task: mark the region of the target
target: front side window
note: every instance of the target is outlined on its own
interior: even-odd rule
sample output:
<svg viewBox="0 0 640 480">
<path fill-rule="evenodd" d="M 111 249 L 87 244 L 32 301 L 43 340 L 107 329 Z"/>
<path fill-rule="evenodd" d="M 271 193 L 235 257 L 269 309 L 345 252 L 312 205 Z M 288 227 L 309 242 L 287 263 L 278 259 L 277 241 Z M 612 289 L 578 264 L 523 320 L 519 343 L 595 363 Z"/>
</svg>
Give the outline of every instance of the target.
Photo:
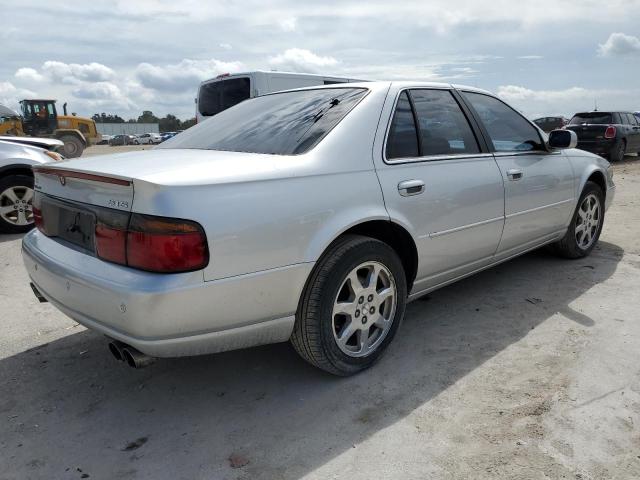
<svg viewBox="0 0 640 480">
<path fill-rule="evenodd" d="M 523 117 L 510 107 L 496 98 L 483 94 L 468 92 L 462 92 L 465 98 L 478 114 L 488 133 L 495 151 L 500 152 L 521 152 L 537 150 L 545 150 L 538 130 Z"/>
<path fill-rule="evenodd" d="M 419 133 L 422 156 L 469 154 L 480 153 L 479 146 L 471 128 L 463 112 L 450 91 L 446 90 L 425 90 L 411 90 L 410 94 L 413 101 L 419 128 Z"/>
<path fill-rule="evenodd" d="M 293 155 L 305 153 L 321 141 L 328 132 L 336 126 L 367 93 L 367 89 L 359 88 L 323 88 L 317 89 L 276 93 L 253 98 L 238 104 L 175 136 L 161 144 L 158 148 L 187 149 L 205 149 L 227 151 L 285 155 Z"/>
</svg>

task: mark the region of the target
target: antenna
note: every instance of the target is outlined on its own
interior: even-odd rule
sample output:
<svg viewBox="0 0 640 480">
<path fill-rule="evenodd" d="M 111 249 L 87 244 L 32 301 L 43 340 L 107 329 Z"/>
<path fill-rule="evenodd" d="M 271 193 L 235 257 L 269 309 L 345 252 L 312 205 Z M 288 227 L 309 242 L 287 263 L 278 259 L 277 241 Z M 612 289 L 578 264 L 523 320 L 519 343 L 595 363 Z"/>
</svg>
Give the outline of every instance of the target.
<svg viewBox="0 0 640 480">
<path fill-rule="evenodd" d="M 594 98 L 594 111 L 596 112 L 598 111 L 597 98 Z"/>
</svg>

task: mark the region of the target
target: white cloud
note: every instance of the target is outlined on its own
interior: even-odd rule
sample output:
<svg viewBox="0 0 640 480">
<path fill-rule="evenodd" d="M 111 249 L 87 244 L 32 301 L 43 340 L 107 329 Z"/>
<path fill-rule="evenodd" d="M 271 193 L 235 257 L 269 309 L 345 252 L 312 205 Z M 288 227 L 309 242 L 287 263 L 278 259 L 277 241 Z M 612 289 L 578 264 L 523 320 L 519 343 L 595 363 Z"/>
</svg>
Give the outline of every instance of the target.
<svg viewBox="0 0 640 480">
<path fill-rule="evenodd" d="M 44 76 L 42 75 L 36 70 L 32 68 L 24 67 L 26 68 L 19 68 L 16 72 L 14 76 L 18 79 L 25 81 L 32 82 L 40 82 L 44 80 Z"/>
<path fill-rule="evenodd" d="M 627 109 L 635 107 L 628 103 L 630 98 L 640 96 L 639 90 L 589 89 L 576 86 L 559 90 L 535 90 L 521 86 L 511 85 L 498 87 L 497 94 L 506 101 L 530 117 L 561 114 L 570 115 L 580 111 L 589 111 L 593 109 L 596 101 L 600 110 L 613 109 Z"/>
<path fill-rule="evenodd" d="M 214 77 L 219 74 L 228 72 L 232 73 L 240 71 L 244 68 L 242 62 L 225 62 L 214 59 L 206 60 L 198 60 L 184 59 L 177 64 L 173 64 L 161 66 L 154 65 L 147 63 L 140 63 L 136 69 L 136 77 L 144 87 L 150 88 L 161 91 L 176 92 L 195 91 L 200 81 Z"/>
<path fill-rule="evenodd" d="M 75 84 L 81 81 L 106 81 L 115 78 L 116 74 L 112 69 L 99 63 L 94 62 L 87 64 L 66 63 L 57 61 L 47 61 L 42 65 L 42 70 L 45 75 L 53 81 L 69 84 Z"/>
<path fill-rule="evenodd" d="M 0 103 L 15 110 L 19 110 L 19 101 L 26 98 L 32 98 L 38 95 L 30 90 L 17 87 L 10 82 L 5 81 L 0 83 Z"/>
<path fill-rule="evenodd" d="M 281 29 L 286 32 L 291 32 L 296 30 L 297 28 L 297 18 L 295 17 L 288 17 L 278 21 L 278 24 Z"/>
<path fill-rule="evenodd" d="M 270 58 L 269 63 L 271 66 L 281 70 L 287 70 L 297 72 L 308 72 L 312 73 L 317 72 L 328 67 L 335 67 L 339 63 L 335 58 L 328 56 L 320 56 L 306 49 L 291 48 L 280 54 Z"/>
<path fill-rule="evenodd" d="M 598 51 L 598 55 L 604 57 L 621 55 L 640 54 L 640 39 L 637 37 L 620 33 L 612 33 L 604 44 L 599 44 Z"/>
<path fill-rule="evenodd" d="M 232 49 L 232 45 L 228 43 L 221 43 L 220 42 L 219 47 L 225 50 L 230 50 Z"/>
<path fill-rule="evenodd" d="M 543 56 L 537 55 L 522 55 L 524 56 L 520 56 L 516 57 L 519 59 L 528 60 L 540 60 L 544 58 Z"/>
</svg>

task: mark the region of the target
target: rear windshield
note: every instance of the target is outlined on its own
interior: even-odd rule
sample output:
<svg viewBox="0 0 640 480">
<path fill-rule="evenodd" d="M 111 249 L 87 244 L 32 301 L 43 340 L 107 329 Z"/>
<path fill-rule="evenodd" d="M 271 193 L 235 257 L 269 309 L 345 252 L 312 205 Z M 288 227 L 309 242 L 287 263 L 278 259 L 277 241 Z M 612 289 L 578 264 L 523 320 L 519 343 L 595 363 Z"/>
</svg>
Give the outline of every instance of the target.
<svg viewBox="0 0 640 480">
<path fill-rule="evenodd" d="M 191 128 L 161 144 L 158 148 L 187 149 L 201 149 L 286 155 L 302 154 L 312 148 L 334 127 L 338 124 L 365 95 L 368 90 L 361 88 L 327 88 L 295 91 L 272 94 L 254 98 L 241 103 Z"/>
<path fill-rule="evenodd" d="M 588 113 L 581 113 L 577 114 L 571 119 L 570 124 L 574 125 L 585 124 L 612 124 L 612 114 L 603 112 L 590 112 Z"/>
<path fill-rule="evenodd" d="M 235 78 L 208 83 L 201 86 L 198 96 L 198 108 L 201 115 L 206 116 L 212 116 L 245 100 L 250 97 L 250 80 L 247 76 L 240 78 Z"/>
</svg>

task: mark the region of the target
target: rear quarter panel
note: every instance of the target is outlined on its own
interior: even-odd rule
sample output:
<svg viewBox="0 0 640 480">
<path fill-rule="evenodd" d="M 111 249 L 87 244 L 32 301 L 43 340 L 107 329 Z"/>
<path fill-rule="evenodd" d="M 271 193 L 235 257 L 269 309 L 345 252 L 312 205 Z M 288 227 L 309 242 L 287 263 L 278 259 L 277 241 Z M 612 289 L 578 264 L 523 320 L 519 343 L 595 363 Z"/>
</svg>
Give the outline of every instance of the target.
<svg viewBox="0 0 640 480">
<path fill-rule="evenodd" d="M 282 156 L 256 180 L 226 181 L 213 184 L 199 183 L 195 171 L 193 181 L 180 185 L 159 185 L 148 182 L 134 182 L 135 193 L 133 211 L 195 220 L 203 226 L 207 236 L 211 260 L 204 272 L 205 280 L 213 280 L 286 266 L 317 261 L 326 247 L 342 232 L 355 224 L 374 219 L 388 219 L 379 183 L 373 167 L 371 150 L 386 89 L 378 89 L 369 93 L 316 147 L 306 154 L 295 156 Z"/>
</svg>

